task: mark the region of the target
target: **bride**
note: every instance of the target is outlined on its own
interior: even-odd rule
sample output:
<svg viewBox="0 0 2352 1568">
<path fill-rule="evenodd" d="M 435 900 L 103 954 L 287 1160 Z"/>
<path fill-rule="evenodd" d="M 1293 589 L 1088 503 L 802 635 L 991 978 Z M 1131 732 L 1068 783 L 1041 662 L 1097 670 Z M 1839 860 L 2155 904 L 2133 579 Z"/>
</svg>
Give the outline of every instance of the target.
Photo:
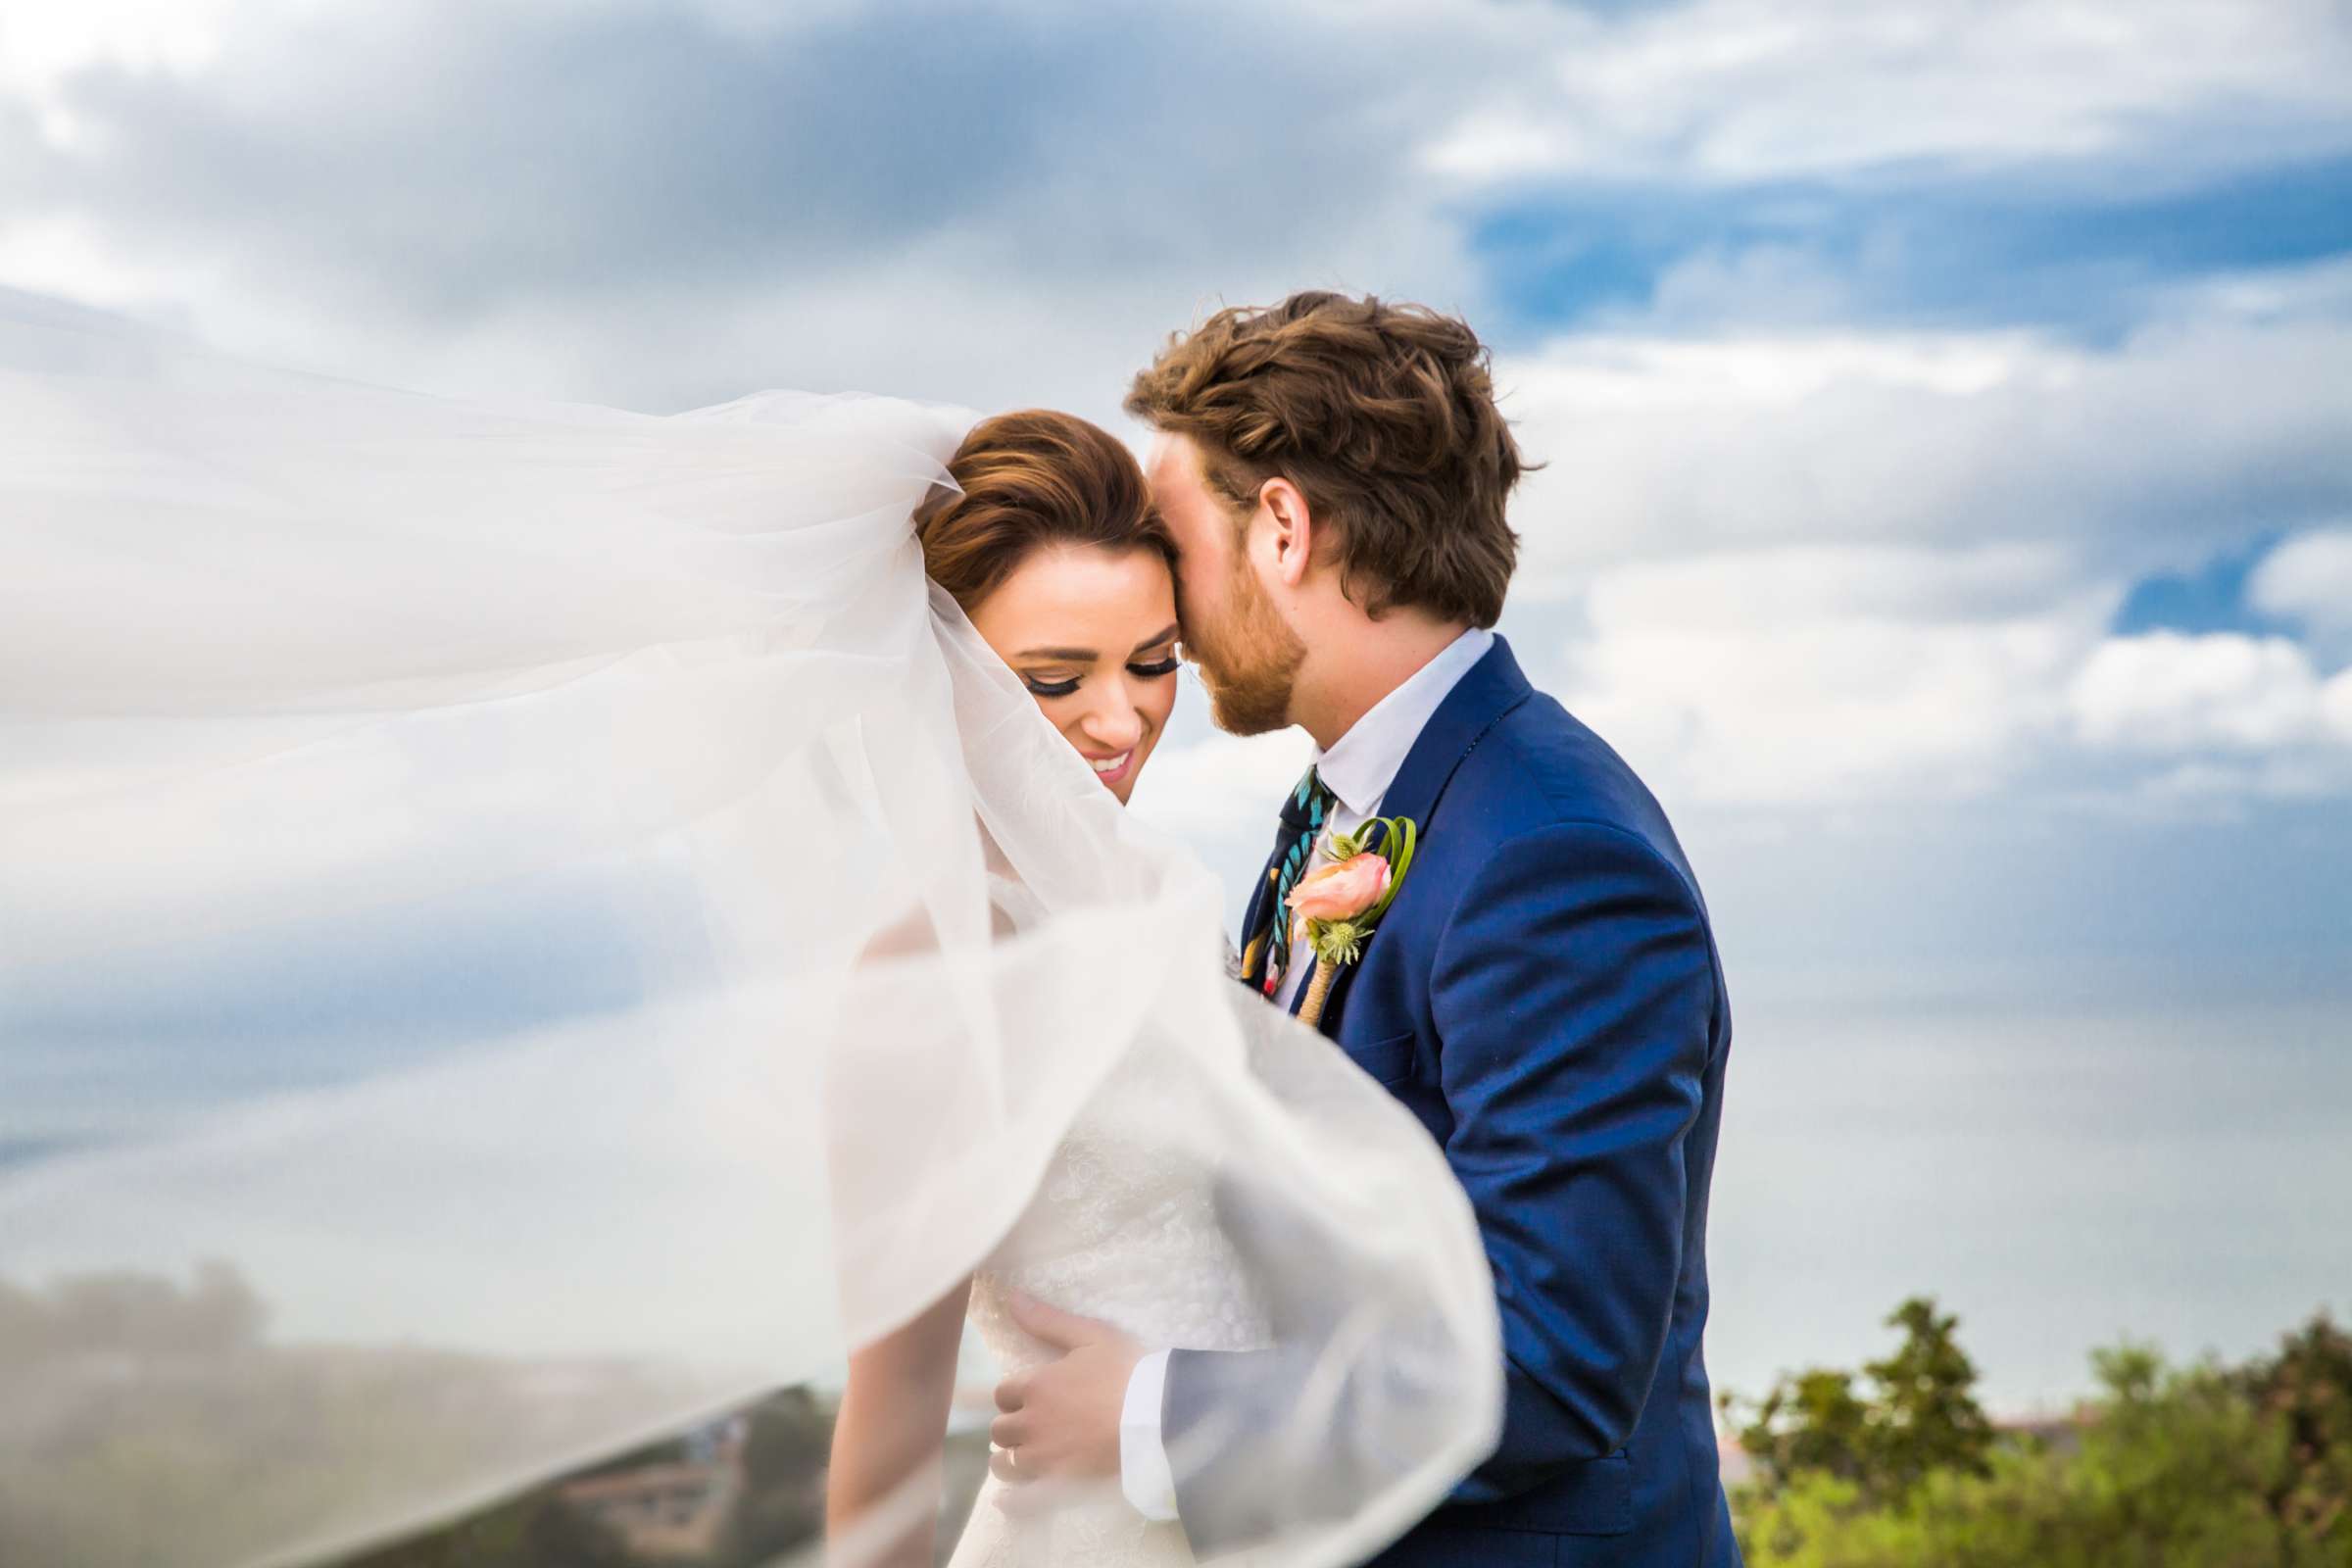
<svg viewBox="0 0 2352 1568">
<path fill-rule="evenodd" d="M 1029 1210 L 977 1270 L 910 1322 L 854 1354 L 833 1446 L 832 1510 L 845 1525 L 905 1476 L 937 1466 L 966 1309 L 991 1352 L 1009 1371 L 1037 1364 L 1045 1348 L 1016 1323 L 1007 1294 L 1020 1290 L 1055 1307 L 1104 1319 L 1153 1345 L 1235 1350 L 1260 1348 L 1266 1333 L 1263 1311 L 1216 1223 L 1204 1171 L 1151 1157 L 1149 1124 L 1169 1089 L 1143 1060 L 1129 1060 L 1066 1135 Z M 1103 431 L 1071 416 L 1033 411 L 981 421 L 947 466 L 956 490 L 916 517 L 926 567 L 1116 800 L 1126 802 L 1173 709 L 1178 665 L 1172 541 L 1154 512 L 1134 456 Z M 1180 1526 L 1149 1523 L 1114 1496 L 1025 1521 L 1006 1514 L 992 1477 L 953 1558 L 959 1565 L 1046 1562 L 1140 1564 L 1191 1561 Z M 931 1520 L 918 1511 L 893 1552 L 908 1565 L 932 1562 Z M 998 878 L 995 906 L 1007 926 L 1021 925 L 1033 911 L 1018 882 Z"/>
<path fill-rule="evenodd" d="M 1298 1410 L 1220 1441 L 1311 1497 L 1328 1448 L 1377 1452 L 1345 1500 L 1264 1519 L 1255 1552 L 1279 1565 L 1356 1560 L 1412 1523 L 1484 1449 L 1500 1409 L 1494 1304 L 1468 1208 L 1421 1128 L 1327 1045 L 1226 981 L 1215 879 L 1121 810 L 1173 708 L 1178 638 L 1166 541 L 1125 449 L 1066 415 L 969 416 L 889 399 L 768 394 L 684 416 L 458 402 L 262 369 L 47 301 L 0 297 L 0 1559 L 86 1564 L 319 1562 L 430 1526 L 848 1364 L 829 1473 L 829 1561 L 926 1561 L 961 1319 L 1013 1370 L 1040 1353 L 1013 1320 L 1025 1298 L 1109 1321 L 1152 1346 L 1281 1347 L 1309 1368 Z M 1181 1530 L 1128 1512 L 1113 1481 L 1007 1510 L 986 1494 L 956 1551 L 962 1564 L 1189 1561 Z"/>
</svg>

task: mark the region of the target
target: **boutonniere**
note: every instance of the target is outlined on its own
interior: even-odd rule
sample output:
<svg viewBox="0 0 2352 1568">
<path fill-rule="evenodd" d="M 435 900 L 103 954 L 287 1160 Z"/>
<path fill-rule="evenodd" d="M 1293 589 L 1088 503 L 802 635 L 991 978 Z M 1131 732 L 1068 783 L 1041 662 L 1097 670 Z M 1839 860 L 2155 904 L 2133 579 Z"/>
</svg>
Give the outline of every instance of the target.
<svg viewBox="0 0 2352 1568">
<path fill-rule="evenodd" d="M 1419 829 L 1409 817 L 1372 818 L 1350 834 L 1334 834 L 1327 843 L 1331 860 L 1306 873 L 1286 899 L 1294 921 L 1292 947 L 1308 946 L 1318 961 L 1298 1012 L 1301 1021 L 1317 1027 L 1333 982 L 1340 969 L 1359 960 L 1364 945 L 1395 899 L 1414 856 Z"/>
</svg>

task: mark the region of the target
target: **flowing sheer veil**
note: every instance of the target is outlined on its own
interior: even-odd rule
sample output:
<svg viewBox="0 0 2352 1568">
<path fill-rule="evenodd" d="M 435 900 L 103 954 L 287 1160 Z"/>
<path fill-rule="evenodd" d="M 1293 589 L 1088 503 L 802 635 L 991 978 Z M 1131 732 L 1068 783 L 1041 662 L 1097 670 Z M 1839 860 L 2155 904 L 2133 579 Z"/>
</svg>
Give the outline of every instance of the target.
<svg viewBox="0 0 2352 1568">
<path fill-rule="evenodd" d="M 968 416 L 892 399 L 766 394 L 682 416 L 457 402 L 251 368 L 109 319 L 19 295 L 0 298 L 0 1561 L 84 1565 L 313 1561 L 434 1522 L 779 1386 L 822 1376 L 969 1272 L 1022 1212 L 1058 1139 L 1128 1053 L 1177 1061 L 1194 1091 L 1163 1136 L 1279 1245 L 1250 1253 L 1306 1375 L 1287 1420 L 1227 1437 L 1302 1475 L 1297 1517 L 1268 1521 L 1263 1561 L 1331 1564 L 1366 1554 L 1428 1509 L 1494 1438 L 1501 1394 L 1491 1283 L 1467 1208 L 1427 1135 L 1331 1048 L 1224 980 L 1213 878 L 1123 813 L 923 573 L 907 515 L 936 483 Z M 1010 938 L 991 927 L 990 866 L 1024 882 L 1045 915 Z M 1346 1504 L 1335 1509 L 1303 1477 L 1346 1450 Z"/>
</svg>

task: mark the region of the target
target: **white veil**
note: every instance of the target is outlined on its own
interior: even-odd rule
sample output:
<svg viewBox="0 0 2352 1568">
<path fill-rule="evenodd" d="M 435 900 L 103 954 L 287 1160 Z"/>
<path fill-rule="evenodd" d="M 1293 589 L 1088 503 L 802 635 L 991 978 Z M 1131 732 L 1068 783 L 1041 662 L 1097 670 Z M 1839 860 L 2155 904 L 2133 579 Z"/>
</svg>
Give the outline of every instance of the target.
<svg viewBox="0 0 2352 1568">
<path fill-rule="evenodd" d="M 1283 1245 L 1252 1255 L 1315 1373 L 1287 1418 L 1222 1440 L 1260 1445 L 1272 1474 L 1352 1449 L 1348 1500 L 1268 1523 L 1263 1561 L 1331 1564 L 1366 1554 L 1428 1509 L 1494 1437 L 1501 1390 L 1491 1285 L 1467 1207 L 1423 1131 L 1330 1048 L 1222 978 L 1218 888 L 1194 858 L 1131 822 L 923 572 L 907 514 L 942 477 L 966 417 L 895 400 L 769 394 L 673 418 L 562 406 L 485 407 L 251 368 L 61 305 L 0 295 L 0 1561 L 111 1565 L 315 1561 L 430 1524 L 837 1365 L 967 1274 L 1021 1214 L 1059 1137 L 1129 1052 L 1178 1062 L 1204 1113 L 1169 1118 L 1167 1148 L 1201 1161 L 1239 1212 L 1280 1213 Z M 1014 938 L 991 930 L 990 845 L 1046 912 Z"/>
</svg>

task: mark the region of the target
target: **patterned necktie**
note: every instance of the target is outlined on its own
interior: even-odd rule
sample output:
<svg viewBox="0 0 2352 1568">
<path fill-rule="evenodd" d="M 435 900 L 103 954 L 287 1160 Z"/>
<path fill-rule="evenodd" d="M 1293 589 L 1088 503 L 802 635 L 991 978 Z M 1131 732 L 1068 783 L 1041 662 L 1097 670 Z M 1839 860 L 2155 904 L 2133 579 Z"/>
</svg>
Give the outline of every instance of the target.
<svg viewBox="0 0 2352 1568">
<path fill-rule="evenodd" d="M 1272 998 L 1279 988 L 1288 963 L 1291 926 L 1286 898 L 1307 868 L 1317 837 L 1338 803 L 1336 795 L 1322 783 L 1317 770 L 1311 765 L 1283 807 L 1270 878 L 1272 885 L 1267 914 L 1252 948 L 1263 942 L 1264 961 L 1249 970 L 1264 995 Z"/>
</svg>

